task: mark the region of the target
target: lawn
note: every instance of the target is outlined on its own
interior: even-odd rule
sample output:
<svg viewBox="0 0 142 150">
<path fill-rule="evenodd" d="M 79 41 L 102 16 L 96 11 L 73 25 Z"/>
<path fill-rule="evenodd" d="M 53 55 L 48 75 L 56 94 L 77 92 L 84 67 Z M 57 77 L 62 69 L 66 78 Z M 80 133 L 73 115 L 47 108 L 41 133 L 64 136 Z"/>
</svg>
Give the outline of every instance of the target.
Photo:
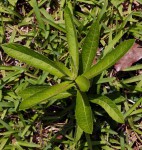
<svg viewBox="0 0 142 150">
<path fill-rule="evenodd" d="M 142 150 L 142 100 L 141 96 L 142 88 L 142 23 L 142 0 L 121 0 L 117 1 L 113 0 L 40 0 L 1 0 L 0 5 L 0 108 L 0 150 L 120 150 Z"/>
</svg>

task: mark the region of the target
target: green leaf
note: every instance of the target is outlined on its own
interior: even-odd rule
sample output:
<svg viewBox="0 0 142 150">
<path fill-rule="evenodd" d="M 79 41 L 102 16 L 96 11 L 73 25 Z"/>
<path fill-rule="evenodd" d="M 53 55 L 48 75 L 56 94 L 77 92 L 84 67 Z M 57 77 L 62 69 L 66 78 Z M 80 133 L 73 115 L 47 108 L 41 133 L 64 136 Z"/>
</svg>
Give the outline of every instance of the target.
<svg viewBox="0 0 142 150">
<path fill-rule="evenodd" d="M 6 145 L 6 144 L 8 140 L 8 138 L 2 138 L 2 140 L 0 142 L 1 142 L 0 146 L 0 150 L 3 150 Z"/>
<path fill-rule="evenodd" d="M 44 30 L 45 28 L 44 22 L 43 21 L 38 7 L 37 2 L 36 0 L 31 0 L 31 4 L 33 8 L 34 12 L 36 16 L 36 18 L 38 22 L 39 27 Z"/>
<path fill-rule="evenodd" d="M 93 120 L 91 108 L 87 97 L 85 93 L 81 93 L 80 91 L 77 91 L 77 95 L 76 104 L 75 114 L 78 126 L 85 132 L 91 134 L 93 130 Z"/>
<path fill-rule="evenodd" d="M 16 16 L 20 19 L 22 19 L 21 15 L 15 11 L 12 10 L 7 7 L 1 6 L 0 4 L 0 13 L 5 13 Z M 10 20 L 9 19 L 9 21 L 10 21 Z M 13 21 L 13 20 L 12 19 L 12 21 Z"/>
<path fill-rule="evenodd" d="M 119 42 L 120 38 L 125 34 L 125 31 L 121 31 L 116 35 L 115 35 L 114 39 L 110 41 L 109 45 L 105 48 L 103 52 L 103 56 L 104 56 L 111 51 L 117 42 Z"/>
<path fill-rule="evenodd" d="M 8 124 L 1 119 L 0 120 L 0 124 L 2 124 L 6 129 L 10 131 L 14 131 L 9 124 Z"/>
<path fill-rule="evenodd" d="M 119 110 L 115 103 L 110 99 L 108 97 L 104 96 L 101 96 L 92 100 L 91 101 L 91 102 L 101 106 L 104 110 L 105 108 L 105 110 L 112 119 L 119 123 L 124 123 L 124 118 L 122 114 Z"/>
<path fill-rule="evenodd" d="M 76 30 L 73 22 L 73 18 L 71 13 L 68 7 L 66 7 L 64 13 L 65 23 L 66 31 L 67 39 L 69 50 L 70 55 L 73 61 L 73 67 L 75 67 L 76 75 L 77 75 L 79 64 L 79 57 L 78 44 Z"/>
<path fill-rule="evenodd" d="M 91 67 L 95 56 L 98 48 L 99 40 L 99 34 L 100 36 L 99 27 L 99 22 L 96 20 L 91 26 L 87 35 L 84 42 L 82 49 L 81 57 L 82 57 L 83 72 L 84 72 L 88 71 Z"/>
<path fill-rule="evenodd" d="M 37 147 L 35 148 L 40 148 L 41 146 L 37 144 L 24 141 L 17 141 L 17 145 L 18 144 L 21 146 L 23 146 L 32 148 Z"/>
<path fill-rule="evenodd" d="M 101 73 L 105 70 L 112 66 L 113 65 L 128 51 L 132 46 L 134 42 L 134 40 L 130 39 L 132 40 L 127 40 L 118 45 L 114 50 L 109 53 L 95 65 L 88 71 L 83 74 L 86 78 L 90 79 L 96 76 Z"/>
<path fill-rule="evenodd" d="M 12 43 L 8 43 L 10 44 L 3 44 L 2 47 L 5 52 L 12 57 L 13 57 L 35 67 L 41 69 L 50 73 L 59 77 L 62 77 L 66 75 L 55 65 L 53 61 L 52 61 L 46 57 L 28 48 L 18 44 Z"/>
<path fill-rule="evenodd" d="M 71 83 L 73 82 L 68 81 L 67 82 L 59 83 L 61 84 L 54 85 L 49 88 L 46 89 L 42 91 L 40 91 L 23 100 L 20 105 L 19 109 L 21 109 L 21 110 L 29 108 L 46 100 L 52 98 L 52 97 L 57 95 L 58 94 L 67 90 L 73 86 L 75 85 Z"/>
<path fill-rule="evenodd" d="M 122 70 L 124 71 L 133 71 L 137 70 L 142 69 L 142 64 L 138 64 L 133 66 L 132 66 L 125 69 Z"/>
<path fill-rule="evenodd" d="M 76 131 L 74 141 L 77 143 L 80 139 L 83 133 L 83 131 L 77 124 Z"/>
<path fill-rule="evenodd" d="M 42 20 L 46 23 L 50 25 L 56 29 L 57 29 L 65 33 L 66 33 L 66 32 L 65 28 L 55 22 L 53 18 L 52 18 L 50 14 L 48 14 L 46 10 L 43 8 L 40 9 L 41 14 L 46 18 L 42 18 Z"/>
<path fill-rule="evenodd" d="M 125 84 L 126 84 L 135 82 L 140 81 L 142 80 L 142 75 L 140 74 L 141 75 L 133 76 L 133 77 L 120 81 Z"/>
<path fill-rule="evenodd" d="M 142 104 L 142 98 L 140 98 L 128 111 L 124 114 L 124 118 L 128 117 L 140 104 L 141 102 Z"/>
<path fill-rule="evenodd" d="M 51 87 L 50 86 L 38 85 L 34 85 L 36 86 L 31 86 L 27 87 L 23 90 L 19 91 L 18 94 L 21 98 L 26 99 L 37 93 L 47 89 Z"/>
<path fill-rule="evenodd" d="M 105 0 L 103 5 L 98 15 L 98 20 L 100 21 L 105 13 L 106 13 L 108 6 L 107 8 L 108 4 L 108 0 Z"/>
<path fill-rule="evenodd" d="M 39 92 L 43 92 L 41 91 L 46 90 L 50 88 L 52 86 L 47 86 L 41 85 L 43 86 L 37 85 L 39 86 L 30 86 L 23 90 L 19 92 L 18 91 L 18 95 L 22 98 L 25 99 L 29 98 Z M 60 93 L 57 95 L 50 98 L 50 100 L 53 100 L 66 98 L 73 95 L 71 94 L 73 93 L 67 92 L 69 91 L 65 91 L 61 93 Z"/>
<path fill-rule="evenodd" d="M 59 69 L 63 71 L 62 72 L 71 78 L 73 77 L 72 73 L 71 72 L 63 63 L 59 62 L 55 62 L 56 66 L 58 66 Z"/>
<path fill-rule="evenodd" d="M 16 4 L 18 0 L 11 0 L 13 1 L 9 0 L 8 1 L 9 3 L 15 7 L 16 7 Z"/>
</svg>

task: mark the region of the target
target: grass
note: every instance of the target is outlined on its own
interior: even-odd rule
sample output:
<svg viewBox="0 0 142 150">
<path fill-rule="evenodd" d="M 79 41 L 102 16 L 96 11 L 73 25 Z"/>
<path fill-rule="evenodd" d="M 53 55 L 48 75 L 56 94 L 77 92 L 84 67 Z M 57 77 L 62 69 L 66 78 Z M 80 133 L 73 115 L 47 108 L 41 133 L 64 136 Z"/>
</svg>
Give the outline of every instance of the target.
<svg viewBox="0 0 142 150">
<path fill-rule="evenodd" d="M 98 95 L 108 96 L 117 106 L 125 118 L 125 123 L 121 124 L 115 121 L 96 103 L 91 104 L 94 116 L 94 129 L 92 134 L 83 133 L 81 128 L 76 125 L 74 114 L 75 101 L 74 100 L 74 95 L 64 99 L 56 100 L 45 102 L 26 110 L 19 110 L 19 106 L 23 100 L 18 93 L 29 86 L 34 86 L 38 89 L 41 86 L 52 86 L 61 82 L 61 79 L 54 76 L 45 71 L 40 70 L 20 61 L 10 57 L 1 48 L 0 53 L 1 62 L 0 71 L 0 143 L 0 148 L 5 150 L 10 149 L 41 149 L 48 150 L 53 149 L 57 150 L 98 149 L 123 149 L 121 150 L 141 149 L 142 141 L 142 134 L 141 117 L 142 113 L 141 106 L 141 90 L 142 92 L 140 69 L 130 70 L 116 73 L 112 67 L 104 71 L 98 76 L 93 79 L 91 90 L 89 92 L 89 97 L 100 96 Z M 68 67 L 70 66 L 70 56 L 68 50 L 64 17 L 64 11 L 65 5 L 68 5 L 73 15 L 73 22 L 75 23 L 78 39 L 78 46 L 80 52 L 86 36 L 94 18 L 98 17 L 100 22 L 100 37 L 99 46 L 100 50 L 97 52 L 96 61 L 100 58 L 104 58 L 107 53 L 112 52 L 114 47 L 126 39 L 136 39 L 136 41 L 141 41 L 141 1 L 122 1 L 116 2 L 113 0 L 109 1 L 105 0 L 99 1 L 85 1 L 81 0 L 73 1 L 68 1 L 60 0 L 59 2 L 42 0 L 38 1 L 38 5 L 35 0 L 27 1 L 18 1 L 12 2 L 5 0 L 0 2 L 0 44 L 15 42 L 33 49 L 37 52 L 49 58 L 53 61 L 59 61 L 63 63 Z M 141 61 L 135 63 L 138 65 Z"/>
</svg>

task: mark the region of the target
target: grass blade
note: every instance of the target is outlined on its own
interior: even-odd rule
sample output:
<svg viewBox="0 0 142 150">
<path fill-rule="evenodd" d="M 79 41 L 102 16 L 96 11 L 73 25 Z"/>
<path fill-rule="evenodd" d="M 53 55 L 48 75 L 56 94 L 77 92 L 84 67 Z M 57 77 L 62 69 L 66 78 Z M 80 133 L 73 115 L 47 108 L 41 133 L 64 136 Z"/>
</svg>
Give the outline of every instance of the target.
<svg viewBox="0 0 142 150">
<path fill-rule="evenodd" d="M 37 1 L 35 0 L 31 0 L 31 2 L 34 12 L 36 16 L 36 18 L 38 22 L 39 27 L 44 30 L 45 30 L 45 26 L 41 16 L 40 13 L 37 3 Z"/>
<path fill-rule="evenodd" d="M 104 50 L 103 55 L 103 57 L 111 51 L 115 45 L 125 33 L 124 31 L 120 31 L 109 44 Z"/>
<path fill-rule="evenodd" d="M 23 141 L 17 141 L 17 143 L 21 146 L 33 148 L 40 148 L 41 146 L 37 144 L 33 143 L 31 143 Z"/>
<path fill-rule="evenodd" d="M 128 111 L 124 114 L 124 118 L 128 117 L 136 108 L 137 107 L 138 107 L 141 102 L 142 104 L 142 98 L 140 98 Z"/>
<path fill-rule="evenodd" d="M 51 16 L 51 14 L 50 16 L 44 8 L 40 9 L 41 14 L 46 18 L 42 18 L 42 20 L 46 23 L 47 23 L 56 29 L 57 29 L 65 33 L 66 33 L 66 32 L 65 28 L 64 28 L 58 24 L 54 22 L 54 20 Z"/>
<path fill-rule="evenodd" d="M 120 81 L 125 84 L 126 84 L 135 82 L 140 81 L 142 80 L 142 75 L 136 75 L 138 76 L 133 76 L 133 77 Z"/>
<path fill-rule="evenodd" d="M 5 138 L 1 140 L 0 149 L 1 150 L 3 150 L 6 145 L 6 144 L 8 140 L 8 138 Z"/>
</svg>

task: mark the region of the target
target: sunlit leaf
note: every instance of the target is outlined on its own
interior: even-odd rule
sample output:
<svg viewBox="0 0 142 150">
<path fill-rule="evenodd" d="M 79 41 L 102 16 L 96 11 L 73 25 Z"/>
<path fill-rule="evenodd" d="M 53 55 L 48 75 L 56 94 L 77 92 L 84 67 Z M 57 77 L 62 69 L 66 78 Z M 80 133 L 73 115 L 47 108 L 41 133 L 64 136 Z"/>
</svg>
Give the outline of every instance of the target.
<svg viewBox="0 0 142 150">
<path fill-rule="evenodd" d="M 33 8 L 34 12 L 36 16 L 36 18 L 38 22 L 39 27 L 44 30 L 45 28 L 45 26 L 41 16 L 40 11 L 38 7 L 37 1 L 35 0 L 31 0 L 31 4 Z"/>
<path fill-rule="evenodd" d="M 122 123 L 124 123 L 124 118 L 122 114 L 119 110 L 114 102 L 107 97 L 105 96 L 101 96 L 99 97 L 94 99 L 89 102 L 91 102 L 101 106 L 104 110 L 105 108 L 105 110 L 111 118 L 117 122 Z"/>
<path fill-rule="evenodd" d="M 23 100 L 20 105 L 19 109 L 23 109 L 21 110 L 29 108 L 42 102 L 53 97 L 54 96 L 55 96 L 60 93 L 65 91 L 71 88 L 74 84 L 73 84 L 69 81 L 61 83 L 60 84 L 54 85 L 49 88 L 46 89 L 42 91 L 40 91 Z"/>
<path fill-rule="evenodd" d="M 54 64 L 55 63 L 46 57 L 24 46 L 18 44 L 12 43 L 8 43 L 10 44 L 3 44 L 2 47 L 5 52 L 12 57 L 13 57 L 24 62 L 25 62 L 30 65 L 43 70 L 48 72 L 59 77 L 62 77 L 66 75 L 62 72 L 61 73 L 60 69 Z"/>
<path fill-rule="evenodd" d="M 125 114 L 124 113 L 124 118 L 128 117 L 140 104 L 141 102 L 142 104 L 142 98 L 141 98 L 138 100 L 137 101 Z"/>
<path fill-rule="evenodd" d="M 84 72 L 88 71 L 91 67 L 95 56 L 98 48 L 99 40 L 99 23 L 97 20 L 95 21 L 94 22 L 90 28 L 88 33 L 86 37 L 82 48 L 82 52 L 81 54 L 82 58 L 82 62 L 83 72 Z"/>
<path fill-rule="evenodd" d="M 29 98 L 39 92 L 41 92 L 50 88 L 52 86 L 47 86 L 41 85 L 43 86 L 38 85 L 36 86 L 30 86 L 23 90 L 19 92 L 18 91 L 18 95 L 22 98 L 25 99 Z M 66 98 L 72 95 L 72 93 L 67 91 L 63 91 L 65 92 L 60 93 L 57 95 L 50 98 L 50 100 L 53 100 Z"/>
<path fill-rule="evenodd" d="M 73 61 L 73 67 L 75 67 L 76 73 L 77 75 L 79 64 L 79 57 L 78 44 L 76 31 L 75 26 L 73 22 L 73 18 L 71 13 L 68 7 L 66 7 L 64 13 L 65 23 L 66 31 L 68 46 L 70 55 Z"/>
<path fill-rule="evenodd" d="M 77 91 L 77 96 L 76 103 L 75 114 L 78 126 L 85 132 L 91 134 L 93 130 L 93 120 L 91 108 L 87 97 L 85 93 L 81 93 L 80 91 Z"/>
<path fill-rule="evenodd" d="M 90 79 L 96 76 L 102 72 L 103 71 L 107 69 L 113 65 L 128 51 L 132 46 L 134 42 L 134 40 L 127 40 L 123 42 L 119 45 L 113 50 L 109 53 L 95 65 L 89 70 L 82 75 L 86 76 L 89 80 Z"/>
</svg>

